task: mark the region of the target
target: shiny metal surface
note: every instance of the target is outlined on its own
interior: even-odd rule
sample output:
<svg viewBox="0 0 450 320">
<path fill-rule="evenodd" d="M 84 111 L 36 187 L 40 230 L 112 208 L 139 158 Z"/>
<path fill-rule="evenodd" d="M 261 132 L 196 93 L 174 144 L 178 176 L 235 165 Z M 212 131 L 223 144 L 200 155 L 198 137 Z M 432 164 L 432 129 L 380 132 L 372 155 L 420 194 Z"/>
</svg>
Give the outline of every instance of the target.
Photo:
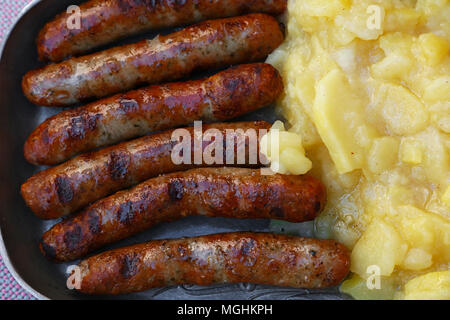
<svg viewBox="0 0 450 320">
<path fill-rule="evenodd" d="M 4 43 L 0 63 L 0 236 L 0 251 L 8 268 L 19 283 L 39 299 L 87 299 L 92 298 L 67 289 L 65 272 L 69 264 L 56 265 L 49 262 L 39 253 L 38 242 L 41 236 L 56 221 L 41 221 L 27 208 L 19 193 L 20 186 L 29 176 L 45 168 L 28 164 L 23 157 L 23 144 L 27 137 L 37 125 L 50 116 L 62 110 L 61 108 L 47 108 L 35 106 L 26 100 L 21 90 L 21 78 L 28 70 L 44 65 L 38 61 L 35 39 L 40 28 L 50 19 L 69 5 L 80 3 L 80 0 L 36 0 L 26 7 Z M 164 288 L 131 295 L 112 297 L 114 299 L 341 299 L 347 297 L 339 294 L 336 288 L 328 290 L 304 290 L 263 286 L 247 284 L 205 287 L 187 286 Z M 194 217 L 171 223 L 165 223 L 137 236 L 109 247 L 110 248 L 156 239 L 184 237 L 223 232 L 240 231 L 269 231 L 269 221 L 259 220 L 249 220 L 243 221 L 219 218 L 204 218 Z M 239 119 L 240 120 L 275 120 L 274 112 L 269 108 Z M 136 41 L 144 37 L 128 39 L 127 43 Z M 145 34 L 144 38 L 152 38 L 155 34 Z"/>
</svg>

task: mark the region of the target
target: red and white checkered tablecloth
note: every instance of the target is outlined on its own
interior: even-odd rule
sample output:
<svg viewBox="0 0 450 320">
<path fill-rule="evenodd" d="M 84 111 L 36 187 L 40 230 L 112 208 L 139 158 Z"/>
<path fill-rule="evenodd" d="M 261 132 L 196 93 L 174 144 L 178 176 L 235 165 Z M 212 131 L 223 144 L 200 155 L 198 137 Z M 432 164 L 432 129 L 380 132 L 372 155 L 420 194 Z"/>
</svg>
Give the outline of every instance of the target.
<svg viewBox="0 0 450 320">
<path fill-rule="evenodd" d="M 4 264 L 2 259 L 0 256 L 0 300 L 34 300 L 35 298 L 19 285 L 14 279 Z M 31 0 L 0 0 L 0 45 L 4 41 L 10 28 L 17 18 L 20 12 Z"/>
</svg>

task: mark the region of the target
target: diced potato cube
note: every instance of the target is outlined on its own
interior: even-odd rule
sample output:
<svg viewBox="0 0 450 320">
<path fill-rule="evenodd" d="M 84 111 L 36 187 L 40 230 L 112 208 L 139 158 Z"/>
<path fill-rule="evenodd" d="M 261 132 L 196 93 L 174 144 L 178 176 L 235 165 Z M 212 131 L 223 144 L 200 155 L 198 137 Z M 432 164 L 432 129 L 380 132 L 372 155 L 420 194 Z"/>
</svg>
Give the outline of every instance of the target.
<svg viewBox="0 0 450 320">
<path fill-rule="evenodd" d="M 408 243 L 411 248 L 421 248 L 427 251 L 431 251 L 434 246 L 435 240 L 435 226 L 432 219 L 432 215 L 413 206 L 409 205 L 399 206 L 398 209 L 401 221 L 400 232 L 402 233 L 403 237 Z"/>
<path fill-rule="evenodd" d="M 440 130 L 445 133 L 450 134 L 450 103 L 435 103 L 428 108 L 431 116 L 430 119 L 435 126 Z"/>
<path fill-rule="evenodd" d="M 400 158 L 402 162 L 412 164 L 414 165 L 419 164 L 422 162 L 422 148 L 419 142 L 411 139 L 403 139 L 400 146 Z"/>
<path fill-rule="evenodd" d="M 316 96 L 313 111 L 313 120 L 322 139 L 327 147 L 339 173 L 346 173 L 362 167 L 364 156 L 364 150 L 358 143 L 357 130 L 364 124 L 362 103 L 355 94 L 349 84 L 343 72 L 338 69 L 334 69 L 323 78 L 319 82 L 316 89 Z"/>
<path fill-rule="evenodd" d="M 388 128 L 393 134 L 400 135 L 411 135 L 424 129 L 428 123 L 428 113 L 425 107 L 419 99 L 407 89 L 401 85 L 385 84 L 380 93 L 381 97 L 380 106 L 382 110 L 382 116 Z"/>
<path fill-rule="evenodd" d="M 359 126 L 356 131 L 356 135 L 358 136 L 358 141 L 357 141 L 360 146 L 366 150 L 370 148 L 375 138 L 379 137 L 379 133 L 378 132 L 375 128 L 370 125 L 366 124 L 362 124 L 364 125 Z"/>
<path fill-rule="evenodd" d="M 432 33 L 427 33 L 419 36 L 418 41 L 422 54 L 428 64 L 433 66 L 438 64 L 448 55 L 450 48 L 450 43 L 444 38 L 436 35 Z"/>
<path fill-rule="evenodd" d="M 411 202 L 413 199 L 413 197 L 410 191 L 407 187 L 399 185 L 390 185 L 388 189 L 388 196 L 393 206 L 396 206 Z"/>
<path fill-rule="evenodd" d="M 399 8 L 388 12 L 386 18 L 385 27 L 385 31 L 396 31 L 400 30 L 406 32 L 413 30 L 417 25 L 419 21 L 420 17 L 420 13 L 415 10 L 416 9 L 410 8 Z"/>
<path fill-rule="evenodd" d="M 351 256 L 351 271 L 356 273 L 363 278 L 367 278 L 370 274 L 367 274 L 367 268 L 373 265 L 380 267 L 380 275 L 384 276 L 388 276 L 392 274 L 394 267 L 402 262 L 406 252 L 407 247 L 400 236 L 397 232 L 394 227 L 380 219 L 375 219 L 368 227 L 353 249 Z"/>
<path fill-rule="evenodd" d="M 450 258 L 450 223 L 444 218 L 434 213 L 421 210 L 413 206 L 408 205 L 398 207 L 399 219 L 400 217 L 399 229 L 403 237 L 412 248 L 419 248 L 424 250 L 433 255 L 433 260 L 440 261 L 447 263 Z"/>
<path fill-rule="evenodd" d="M 445 135 L 435 128 L 431 126 L 414 137 L 421 141 L 421 144 L 424 149 L 422 165 L 429 181 L 444 186 L 448 185 L 448 172 L 450 172 L 450 153 L 448 147 L 446 147 L 446 139 L 448 139 Z"/>
<path fill-rule="evenodd" d="M 305 157 L 304 152 L 303 153 L 297 149 L 291 148 L 284 148 L 280 156 L 280 161 L 290 174 L 298 175 L 307 173 L 312 167 L 312 163 L 309 159 Z"/>
<path fill-rule="evenodd" d="M 279 131 L 279 129 L 271 129 L 268 134 L 265 135 L 261 138 L 260 145 L 262 153 L 270 159 L 271 158 L 277 160 L 283 149 L 288 148 L 295 148 L 304 152 L 301 136 L 297 134 L 284 131 Z"/>
<path fill-rule="evenodd" d="M 425 89 L 423 97 L 426 100 L 430 102 L 443 101 L 450 101 L 450 76 L 444 76 L 431 81 L 430 83 Z"/>
<path fill-rule="evenodd" d="M 413 46 L 414 42 L 414 37 L 408 34 L 400 32 L 395 32 L 393 33 L 388 33 L 380 37 L 379 43 L 381 48 L 385 53 L 386 55 L 390 55 L 392 53 L 401 53 L 405 55 L 409 55 Z"/>
<path fill-rule="evenodd" d="M 443 195 L 441 199 L 443 203 L 445 203 L 449 208 L 450 206 L 450 185 L 448 186 L 447 186 L 446 190 Z"/>
<path fill-rule="evenodd" d="M 274 172 L 284 174 L 292 174 L 297 175 L 307 173 L 312 167 L 312 163 L 305 155 L 305 151 L 302 145 L 302 139 L 300 135 L 295 133 L 284 131 L 284 124 L 280 121 L 276 121 L 269 132 L 261 138 L 260 145 L 261 152 L 271 161 L 271 170 Z"/>
<path fill-rule="evenodd" d="M 403 77 L 408 74 L 410 70 L 413 65 L 413 61 L 407 56 L 393 53 L 385 57 L 384 59 L 377 63 L 372 65 L 371 69 L 374 77 L 382 79 L 391 80 L 399 79 Z"/>
<path fill-rule="evenodd" d="M 368 161 L 368 166 L 371 172 L 376 173 L 380 173 L 386 170 L 388 170 L 394 167 L 397 161 L 398 157 L 399 142 L 397 138 L 391 137 L 382 137 L 374 140 L 371 148 L 369 152 Z"/>
<path fill-rule="evenodd" d="M 303 150 L 302 141 L 302 137 L 298 134 L 284 131 L 280 131 L 279 134 L 279 142 L 280 150 L 283 150 L 287 148 L 291 148 L 296 149 Z"/>
<path fill-rule="evenodd" d="M 432 264 L 432 255 L 426 251 L 422 249 L 416 248 L 411 248 L 408 252 L 401 266 L 406 269 L 410 270 L 414 270 L 417 271 L 425 269 L 431 266 Z"/>
<path fill-rule="evenodd" d="M 436 272 L 428 273 L 424 275 L 417 277 L 409 281 L 405 286 L 404 293 L 405 293 L 404 298 L 408 300 L 450 300 L 450 271 L 442 271 L 440 272 Z"/>
</svg>

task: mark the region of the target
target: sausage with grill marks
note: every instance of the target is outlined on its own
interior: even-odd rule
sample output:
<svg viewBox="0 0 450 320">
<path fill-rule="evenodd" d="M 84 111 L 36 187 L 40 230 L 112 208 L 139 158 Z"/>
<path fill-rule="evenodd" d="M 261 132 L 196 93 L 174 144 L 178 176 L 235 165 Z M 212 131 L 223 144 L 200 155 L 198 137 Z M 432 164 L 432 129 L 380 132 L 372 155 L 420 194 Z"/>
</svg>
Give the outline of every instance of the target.
<svg viewBox="0 0 450 320">
<path fill-rule="evenodd" d="M 97 151 L 80 155 L 58 166 L 39 172 L 27 180 L 21 187 L 21 194 L 27 204 L 36 215 L 43 219 L 55 219 L 74 212 L 95 201 L 115 192 L 161 174 L 198 167 L 213 166 L 204 161 L 195 165 L 194 127 L 188 127 L 184 133 L 191 138 L 191 152 L 189 161 L 179 164 L 174 163 L 172 157 L 175 148 L 181 142 L 171 138 L 175 130 L 171 130 L 154 134 L 116 145 Z M 231 141 L 231 145 L 224 145 L 222 164 L 257 167 L 261 165 L 259 154 L 259 144 L 257 139 L 272 126 L 263 120 L 254 122 L 244 122 L 203 125 L 203 141 L 199 143 L 201 151 L 206 151 L 205 149 L 212 144 L 211 138 L 205 135 L 208 129 L 216 129 L 221 133 L 224 142 Z M 238 158 L 241 149 L 246 151 L 242 160 Z M 234 159 L 228 158 L 228 154 L 235 155 Z M 249 139 L 253 131 L 255 139 Z"/>
<path fill-rule="evenodd" d="M 165 36 L 159 36 L 152 40 L 146 40 L 133 44 L 113 48 L 89 55 L 70 59 L 58 64 L 49 65 L 29 72 L 23 77 L 22 88 L 24 93 L 30 101 L 38 105 L 49 106 L 65 106 L 96 98 L 100 98 L 131 89 L 141 85 L 167 82 L 189 76 L 194 71 L 215 69 L 243 63 L 261 61 L 282 43 L 283 35 L 278 22 L 271 16 L 263 14 L 252 14 L 238 17 L 206 21 Z"/>
<path fill-rule="evenodd" d="M 287 0 L 186 0 L 182 1 L 164 0 L 155 1 L 145 0 L 91 0 L 79 5 L 81 15 L 80 28 L 69 29 L 67 22 L 71 20 L 72 13 L 62 13 L 46 24 L 37 37 L 38 53 L 41 60 L 57 62 L 67 57 L 81 54 L 121 38 L 156 29 L 185 25 L 205 20 L 237 16 L 248 13 L 266 13 L 274 15 L 278 15 L 284 12 L 286 8 Z"/>
<path fill-rule="evenodd" d="M 188 216 L 225 217 L 243 219 L 255 218 L 278 219 L 293 222 L 313 221 L 325 206 L 326 198 L 325 188 L 320 181 L 310 176 L 262 175 L 260 169 L 230 168 L 199 168 L 160 176 L 146 181 L 129 190 L 119 192 L 107 198 L 98 201 L 80 213 L 57 224 L 42 236 L 41 251 L 50 259 L 56 261 L 67 261 L 79 258 L 94 250 L 141 232 L 157 224 L 175 220 Z"/>
<path fill-rule="evenodd" d="M 31 163 L 39 165 L 52 165 L 63 162 L 77 154 L 147 134 L 153 132 L 190 124 L 196 120 L 215 122 L 231 119 L 262 107 L 274 102 L 283 90 L 283 83 L 278 71 L 269 64 L 257 63 L 231 68 L 206 79 L 179 83 L 170 83 L 163 85 L 157 85 L 104 99 L 76 109 L 64 111 L 44 121 L 27 139 L 24 149 L 25 158 Z"/>
<path fill-rule="evenodd" d="M 82 261 L 79 265 L 81 282 L 79 291 L 89 294 L 123 294 L 142 291 L 153 288 L 183 284 L 206 285 L 229 283 L 250 283 L 300 288 L 324 288 L 338 285 L 348 274 L 350 266 L 349 251 L 343 245 L 331 240 L 321 240 L 274 234 L 241 232 L 210 235 L 183 239 L 150 241 L 150 242 L 105 252 Z"/>
</svg>

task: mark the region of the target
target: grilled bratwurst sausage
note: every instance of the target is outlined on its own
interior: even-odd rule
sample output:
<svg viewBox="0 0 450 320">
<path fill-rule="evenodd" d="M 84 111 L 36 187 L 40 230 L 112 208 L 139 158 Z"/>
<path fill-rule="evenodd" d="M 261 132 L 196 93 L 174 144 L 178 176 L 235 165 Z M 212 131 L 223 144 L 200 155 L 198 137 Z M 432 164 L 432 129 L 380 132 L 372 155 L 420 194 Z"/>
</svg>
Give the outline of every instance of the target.
<svg viewBox="0 0 450 320">
<path fill-rule="evenodd" d="M 42 252 L 53 261 L 65 261 L 77 259 L 107 244 L 113 243 L 143 231 L 157 224 L 195 215 L 212 217 L 281 219 L 291 222 L 303 222 L 315 219 L 326 204 L 326 190 L 319 180 L 308 176 L 272 175 L 262 175 L 260 169 L 228 168 L 200 168 L 156 177 L 138 185 L 130 190 L 119 192 L 107 198 L 98 201 L 80 213 L 57 224 L 42 236 L 41 246 Z"/>
<path fill-rule="evenodd" d="M 69 59 L 59 64 L 49 65 L 43 68 L 28 72 L 24 77 L 22 83 L 23 91 L 30 101 L 36 104 L 48 106 L 64 106 L 74 104 L 92 98 L 99 98 L 131 89 L 139 85 L 160 83 L 182 78 L 197 70 L 204 70 L 225 67 L 229 65 L 262 60 L 276 48 L 284 39 L 278 23 L 273 17 L 263 14 L 253 14 L 245 16 L 203 22 L 166 36 L 160 36 L 152 40 L 147 40 L 82 57 Z"/>
<path fill-rule="evenodd" d="M 204 160 L 198 164 L 175 164 L 172 160 L 172 152 L 179 142 L 171 138 L 175 130 L 170 130 L 112 146 L 102 150 L 81 155 L 60 165 L 40 172 L 30 178 L 21 187 L 22 196 L 27 204 L 36 215 L 44 219 L 55 219 L 78 210 L 92 202 L 120 190 L 161 174 L 184 170 L 196 167 L 209 166 Z M 270 124 L 263 121 L 251 122 L 216 124 L 204 126 L 203 130 L 216 129 L 222 134 L 224 141 L 232 141 L 234 144 L 224 146 L 223 163 L 231 164 L 226 153 L 237 154 L 237 147 L 244 147 L 248 155 L 251 148 L 254 156 L 258 156 L 258 143 L 251 143 L 247 135 L 241 129 L 245 131 L 252 129 L 256 131 L 255 136 L 261 136 L 258 131 L 270 129 Z M 186 132 L 191 136 L 191 163 L 195 161 L 194 128 L 190 127 Z M 211 144 L 216 145 L 209 137 L 203 135 L 203 151 Z M 258 165 L 258 159 L 251 164 L 248 157 L 241 166 Z M 234 163 L 239 164 L 237 155 Z"/>
<path fill-rule="evenodd" d="M 343 245 L 331 240 L 320 240 L 265 233 L 238 232 L 234 233 L 217 234 L 184 239 L 154 241 L 105 252 L 80 262 L 80 291 L 89 294 L 123 294 L 142 291 L 152 288 L 184 284 L 207 285 L 222 283 L 251 283 L 301 288 L 323 288 L 337 285 L 348 275 L 350 264 L 348 250 Z"/>
<path fill-rule="evenodd" d="M 127 0 L 91 0 L 79 6 L 81 15 L 80 28 L 69 29 L 68 26 L 72 13 L 62 13 L 53 20 L 46 24 L 39 34 L 37 41 L 40 60 L 57 62 L 67 57 L 84 53 L 100 46 L 122 38 L 155 29 L 185 25 L 209 19 L 225 18 L 255 12 L 266 13 L 276 15 L 284 13 L 287 0 L 186 0 L 182 1 L 164 0 L 157 1 Z"/>
<path fill-rule="evenodd" d="M 209 78 L 202 80 L 151 86 L 147 88 L 118 95 L 72 110 L 62 112 L 46 120 L 32 133 L 26 142 L 24 150 L 25 157 L 29 162 L 40 165 L 53 165 L 66 160 L 79 153 L 133 138 L 152 132 L 190 124 L 196 120 L 211 121 L 222 121 L 236 117 L 272 103 L 281 93 L 283 89 L 282 79 L 276 69 L 270 65 L 262 63 L 256 63 L 228 69 Z"/>
</svg>

